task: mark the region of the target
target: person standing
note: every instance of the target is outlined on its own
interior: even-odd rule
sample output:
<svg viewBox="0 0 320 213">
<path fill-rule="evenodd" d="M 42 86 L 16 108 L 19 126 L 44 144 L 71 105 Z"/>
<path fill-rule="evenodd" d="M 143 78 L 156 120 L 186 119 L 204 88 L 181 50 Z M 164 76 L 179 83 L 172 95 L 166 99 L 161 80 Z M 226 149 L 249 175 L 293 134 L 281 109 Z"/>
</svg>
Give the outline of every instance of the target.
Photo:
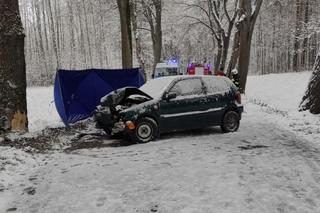
<svg viewBox="0 0 320 213">
<path fill-rule="evenodd" d="M 218 76 L 226 76 L 226 75 L 223 70 L 224 70 L 223 66 L 222 68 L 217 71 L 216 71 L 215 75 Z"/>
<path fill-rule="evenodd" d="M 240 77 L 237 69 L 233 69 L 231 72 L 231 79 L 233 83 L 234 83 L 237 88 L 239 88 L 240 84 Z"/>
</svg>

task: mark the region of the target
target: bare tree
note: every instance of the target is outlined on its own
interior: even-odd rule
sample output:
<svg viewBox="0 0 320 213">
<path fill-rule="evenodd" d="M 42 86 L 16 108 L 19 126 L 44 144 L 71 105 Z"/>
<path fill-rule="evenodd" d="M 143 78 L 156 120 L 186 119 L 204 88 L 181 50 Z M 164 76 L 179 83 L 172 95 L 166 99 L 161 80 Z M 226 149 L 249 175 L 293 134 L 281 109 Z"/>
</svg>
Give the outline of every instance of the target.
<svg viewBox="0 0 320 213">
<path fill-rule="evenodd" d="M 197 8 L 201 13 L 203 18 L 194 16 L 187 15 L 186 16 L 196 21 L 190 25 L 200 24 L 209 29 L 213 38 L 213 42 L 217 44 L 214 70 L 224 70 L 228 56 L 231 37 L 232 32 L 238 12 L 237 8 L 239 0 L 230 1 L 226 0 L 206 0 L 197 3 L 191 4 L 185 4 L 190 8 Z M 232 4 L 231 11 L 229 8 Z"/>
<path fill-rule="evenodd" d="M 300 39 L 302 28 L 302 11 L 303 1 L 299 0 L 296 0 L 296 25 L 294 41 L 294 45 L 293 64 L 293 70 L 297 72 L 298 71 L 301 64 L 300 49 Z"/>
<path fill-rule="evenodd" d="M 162 48 L 162 0 L 141 0 L 142 7 L 143 11 L 143 14 L 149 26 L 148 32 L 149 30 L 150 32 L 152 41 L 153 55 L 153 73 L 157 63 L 161 61 Z"/>
<path fill-rule="evenodd" d="M 142 44 L 141 37 L 138 31 L 138 26 L 137 13 L 138 11 L 136 2 L 134 0 L 131 0 L 130 3 L 131 10 L 130 8 L 131 16 L 132 28 L 135 41 L 136 51 L 137 60 L 138 60 L 140 67 L 144 72 L 144 76 L 146 80 L 145 64 L 143 52 L 142 48 Z"/>
<path fill-rule="evenodd" d="M 319 40 L 320 28 L 320 1 L 316 0 L 271 0 L 263 2 L 257 22 L 257 27 L 254 33 L 252 41 L 252 51 L 250 65 L 250 72 L 258 74 L 279 73 L 297 71 L 312 70 L 320 45 Z"/>
<path fill-rule="evenodd" d="M 131 29 L 130 8 L 130 4 L 129 0 L 117 0 L 117 4 L 119 9 L 120 17 L 121 29 L 121 33 L 122 53 L 122 64 L 123 68 L 132 68 L 133 63 L 132 60 L 132 40 Z"/>
<path fill-rule="evenodd" d="M 226 74 L 229 78 L 231 76 L 231 72 L 236 66 L 238 62 L 239 57 L 240 37 L 240 32 L 238 28 L 238 23 L 236 26 L 237 29 L 234 35 L 233 45 L 232 48 L 231 55 L 227 70 Z"/>
<path fill-rule="evenodd" d="M 8 0 L 0 0 L 0 131 L 8 132 L 9 131 L 26 131 L 28 128 L 26 95 L 26 69 L 24 51 L 24 34 L 21 20 L 19 10 L 18 0 L 6 1 Z"/>
<path fill-rule="evenodd" d="M 239 59 L 238 64 L 239 62 L 240 90 L 243 94 L 245 91 L 246 84 L 248 72 L 250 59 L 251 44 L 253 32 L 256 20 L 260 10 L 262 4 L 262 0 L 244 0 L 240 0 L 240 10 L 238 23 L 239 25 Z M 252 5 L 252 1 L 253 1 L 254 8 Z"/>
</svg>

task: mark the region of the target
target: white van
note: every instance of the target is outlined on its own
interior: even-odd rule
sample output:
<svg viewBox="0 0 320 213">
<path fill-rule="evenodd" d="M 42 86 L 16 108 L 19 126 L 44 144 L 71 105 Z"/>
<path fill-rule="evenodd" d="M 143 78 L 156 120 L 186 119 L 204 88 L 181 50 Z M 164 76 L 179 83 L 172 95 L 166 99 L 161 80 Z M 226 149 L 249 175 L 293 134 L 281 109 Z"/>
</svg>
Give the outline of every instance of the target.
<svg viewBox="0 0 320 213">
<path fill-rule="evenodd" d="M 163 62 L 161 63 L 157 63 L 154 74 L 154 78 L 156 78 L 166 76 L 170 76 L 179 75 L 181 74 L 180 71 L 179 65 L 176 63 Z"/>
</svg>

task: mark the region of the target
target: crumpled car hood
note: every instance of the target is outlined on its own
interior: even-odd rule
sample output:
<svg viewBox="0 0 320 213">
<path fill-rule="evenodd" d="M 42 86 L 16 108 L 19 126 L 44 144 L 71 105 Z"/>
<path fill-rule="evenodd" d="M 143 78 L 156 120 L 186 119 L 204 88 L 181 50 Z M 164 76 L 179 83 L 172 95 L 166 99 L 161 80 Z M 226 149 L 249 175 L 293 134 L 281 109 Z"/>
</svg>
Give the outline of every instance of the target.
<svg viewBox="0 0 320 213">
<path fill-rule="evenodd" d="M 147 94 L 135 87 L 125 87 L 120 89 L 119 89 L 112 92 L 102 98 L 101 99 L 101 105 L 105 107 L 108 106 L 115 106 L 121 104 L 123 100 L 132 95 L 139 95 L 144 96 L 149 99 L 152 100 L 153 98 Z"/>
</svg>

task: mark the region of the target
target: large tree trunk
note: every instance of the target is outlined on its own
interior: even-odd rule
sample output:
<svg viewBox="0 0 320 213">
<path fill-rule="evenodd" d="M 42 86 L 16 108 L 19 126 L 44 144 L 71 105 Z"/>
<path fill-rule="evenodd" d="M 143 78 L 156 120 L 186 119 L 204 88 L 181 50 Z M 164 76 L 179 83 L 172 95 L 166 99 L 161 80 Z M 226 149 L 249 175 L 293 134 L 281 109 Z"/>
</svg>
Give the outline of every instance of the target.
<svg viewBox="0 0 320 213">
<path fill-rule="evenodd" d="M 235 32 L 232 50 L 231 56 L 227 71 L 226 75 L 229 77 L 231 77 L 231 71 L 236 68 L 237 63 L 239 58 L 239 52 L 240 38 L 240 34 L 238 28 L 236 32 Z"/>
<path fill-rule="evenodd" d="M 160 62 L 161 60 L 162 44 L 162 36 L 161 29 L 159 29 L 155 31 L 158 31 L 158 33 L 154 33 L 154 35 L 152 37 L 153 51 L 154 61 L 153 66 L 153 70 L 155 70 L 156 64 Z M 159 33 L 161 34 L 158 34 Z"/>
<path fill-rule="evenodd" d="M 311 113 L 316 114 L 320 114 L 320 52 L 319 52 L 316 60 L 313 73 L 306 92 L 304 96 L 300 105 L 301 110 L 310 110 Z"/>
<path fill-rule="evenodd" d="M 218 45 L 217 43 L 218 48 L 217 50 L 217 54 L 215 58 L 214 71 L 215 72 L 219 71 L 221 68 L 220 66 L 222 54 L 223 48 L 222 42 L 221 40 L 217 40 Z"/>
<path fill-rule="evenodd" d="M 250 57 L 251 43 L 252 33 L 250 33 L 250 22 L 245 23 L 243 22 L 241 27 L 240 34 L 240 38 L 239 57 L 239 67 L 240 83 L 239 88 L 240 92 L 244 93 L 247 79 Z"/>
<path fill-rule="evenodd" d="M 155 18 L 155 29 L 154 42 L 153 51 L 154 49 L 154 69 L 152 70 L 155 70 L 156 64 L 161 61 L 162 49 L 162 0 L 153 0 L 153 5 L 154 3 L 156 17 Z"/>
<path fill-rule="evenodd" d="M 259 13 L 262 4 L 262 0 L 257 0 L 255 1 L 255 5 L 256 6 L 252 7 L 251 2 L 251 0 L 240 0 L 240 16 L 239 25 L 240 35 L 239 58 L 239 68 L 240 82 L 239 89 L 241 93 L 244 93 L 245 91 L 246 84 L 249 66 L 250 58 L 251 43 L 253 32 L 257 17 Z M 254 9 L 253 11 L 251 10 Z"/>
<path fill-rule="evenodd" d="M 24 35 L 19 10 L 18 0 L 0 0 L 0 132 L 17 131 L 27 131 L 28 125 L 27 114 L 26 91 L 26 69 L 24 51 Z"/>
<path fill-rule="evenodd" d="M 230 37 L 225 37 L 224 35 L 223 40 L 223 47 L 222 56 L 220 64 L 220 70 L 224 71 L 225 69 L 226 62 L 228 55 L 229 50 L 230 38 L 231 35 L 228 36 Z"/>
<path fill-rule="evenodd" d="M 129 0 L 117 0 L 117 4 L 119 9 L 120 14 L 121 32 L 122 53 L 122 67 L 125 68 L 132 68 L 133 64 L 132 59 L 132 38 L 131 31 L 130 10 L 130 5 Z"/>
</svg>

